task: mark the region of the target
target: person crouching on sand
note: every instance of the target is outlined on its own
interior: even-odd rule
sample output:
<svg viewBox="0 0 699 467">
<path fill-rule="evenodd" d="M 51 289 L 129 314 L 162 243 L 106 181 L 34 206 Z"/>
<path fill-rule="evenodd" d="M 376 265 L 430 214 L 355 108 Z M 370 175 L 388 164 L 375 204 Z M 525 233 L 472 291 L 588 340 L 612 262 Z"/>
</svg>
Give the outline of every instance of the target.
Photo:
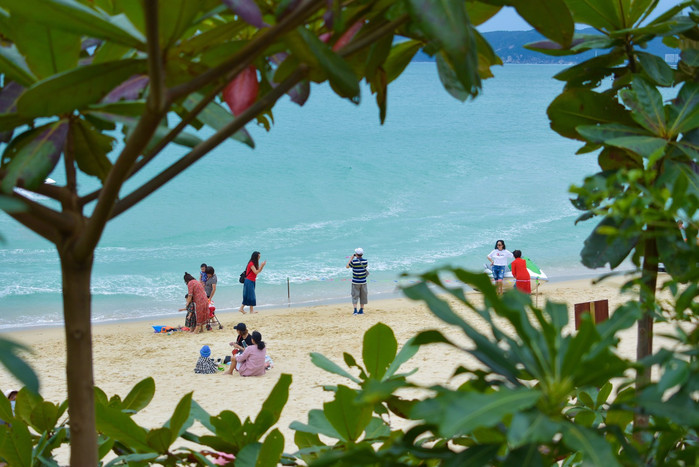
<svg viewBox="0 0 699 467">
<path fill-rule="evenodd" d="M 197 374 L 215 374 L 217 371 L 217 366 L 215 362 L 210 358 L 211 352 L 209 345 L 204 345 L 200 351 L 200 355 L 196 364 L 194 371 Z"/>
<path fill-rule="evenodd" d="M 260 376 L 265 374 L 266 370 L 266 344 L 262 341 L 261 334 L 257 331 L 252 332 L 252 339 L 253 345 L 247 346 L 243 352 L 235 356 L 236 363 L 236 368 L 241 376 Z M 234 365 L 231 362 L 231 367 Z"/>
</svg>

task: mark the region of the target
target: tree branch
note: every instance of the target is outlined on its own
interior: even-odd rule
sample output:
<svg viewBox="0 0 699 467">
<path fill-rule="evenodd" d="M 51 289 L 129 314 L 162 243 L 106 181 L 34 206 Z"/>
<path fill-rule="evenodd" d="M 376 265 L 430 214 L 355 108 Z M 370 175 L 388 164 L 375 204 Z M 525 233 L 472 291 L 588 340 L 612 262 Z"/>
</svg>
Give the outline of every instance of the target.
<svg viewBox="0 0 699 467">
<path fill-rule="evenodd" d="M 201 74 L 189 82 L 172 88 L 169 95 L 170 101 L 175 101 L 196 91 L 214 81 L 229 74 L 235 76 L 250 64 L 259 53 L 274 42 L 281 35 L 296 27 L 325 4 L 324 0 L 307 0 L 286 16 L 279 23 L 248 43 L 226 62 Z"/>
<path fill-rule="evenodd" d="M 99 240 L 106 224 L 109 220 L 121 187 L 133 168 L 133 164 L 151 139 L 160 121 L 166 114 L 166 102 L 164 98 L 165 93 L 161 54 L 159 43 L 157 2 L 153 0 L 146 0 L 144 5 L 148 58 L 148 67 L 150 87 L 145 111 L 134 129 L 125 146 L 112 168 L 100 191 L 96 207 L 86 226 L 84 233 L 74 245 L 74 257 L 79 261 L 84 259 L 91 255 Z"/>
<path fill-rule="evenodd" d="M 8 213 L 19 222 L 31 230 L 55 244 L 62 238 L 61 234 L 70 234 L 74 232 L 76 228 L 75 218 L 65 213 L 58 212 L 32 200 L 16 192 L 12 192 L 12 197 L 22 202 L 28 209 L 28 211 Z"/>
<path fill-rule="evenodd" d="M 383 25 L 364 36 L 356 40 L 350 42 L 338 51 L 338 54 L 344 57 L 352 54 L 375 42 L 386 34 L 391 33 L 398 27 L 408 22 L 410 18 L 408 14 L 405 14 L 392 21 Z"/>
<path fill-rule="evenodd" d="M 61 236 L 57 229 L 52 225 L 39 217 L 29 213 L 23 212 L 9 212 L 8 215 L 15 219 L 18 222 L 45 239 L 56 245 L 60 242 Z"/>
<path fill-rule="evenodd" d="M 124 198 L 117 202 L 111 214 L 111 218 L 118 216 L 148 196 L 171 180 L 243 127 L 259 114 L 273 106 L 275 102 L 305 77 L 309 70 L 306 65 L 301 65 L 294 73 L 272 90 L 265 96 L 257 101 L 250 107 L 208 139 L 199 144 L 186 155 Z"/>
</svg>

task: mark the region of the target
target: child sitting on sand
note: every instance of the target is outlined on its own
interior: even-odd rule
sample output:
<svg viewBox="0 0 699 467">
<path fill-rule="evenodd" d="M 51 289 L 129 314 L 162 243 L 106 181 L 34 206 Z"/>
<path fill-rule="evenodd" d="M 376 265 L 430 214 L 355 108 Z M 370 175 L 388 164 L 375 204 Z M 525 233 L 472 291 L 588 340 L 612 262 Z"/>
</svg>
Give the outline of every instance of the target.
<svg viewBox="0 0 699 467">
<path fill-rule="evenodd" d="M 204 345 L 200 351 L 200 356 L 197 362 L 195 367 L 194 372 L 198 374 L 213 374 L 217 373 L 218 369 L 216 363 L 210 358 L 211 351 L 208 345 Z"/>
</svg>

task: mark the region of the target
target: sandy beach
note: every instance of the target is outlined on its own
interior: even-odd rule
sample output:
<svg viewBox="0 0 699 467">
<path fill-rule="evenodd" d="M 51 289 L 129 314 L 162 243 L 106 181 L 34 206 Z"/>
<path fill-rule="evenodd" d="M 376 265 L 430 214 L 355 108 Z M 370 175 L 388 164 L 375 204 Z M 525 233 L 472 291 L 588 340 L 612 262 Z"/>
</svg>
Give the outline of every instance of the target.
<svg viewBox="0 0 699 467">
<path fill-rule="evenodd" d="M 420 330 L 437 329 L 456 341 L 468 346 L 468 342 L 461 331 L 438 320 L 420 303 L 403 298 L 372 302 L 371 296 L 364 316 L 352 316 L 349 296 L 347 303 L 303 308 L 265 310 L 253 315 L 234 312 L 218 314 L 224 329 L 217 329 L 198 335 L 187 333 L 155 334 L 152 325 L 181 326 L 185 316 L 147 321 L 100 324 L 93 327 L 95 383 L 109 395 L 118 394 L 124 397 L 135 384 L 150 375 L 156 382 L 156 394 L 150 405 L 136 416 L 138 422 L 149 427 L 161 426 L 170 416 L 180 398 L 192 390 L 195 400 L 212 415 L 230 409 L 242 417 L 255 416 L 281 373 L 293 375 L 289 399 L 278 426 L 285 436 L 287 452 L 295 450 L 292 431 L 288 427 L 293 420 L 306 422 L 309 409 L 319 408 L 331 396 L 322 389 L 322 385 L 350 383 L 314 366 L 309 359 L 309 352 L 319 352 L 342 365 L 342 352 L 350 352 L 361 362 L 362 337 L 365 331 L 377 322 L 383 322 L 392 328 L 400 345 Z M 275 365 L 264 377 L 249 377 L 194 374 L 193 370 L 202 345 L 209 345 L 215 358 L 230 355 L 229 343 L 237 333 L 232 326 L 243 321 L 249 329 L 260 331 Z M 65 346 L 62 328 L 36 328 L 29 330 L 7 332 L 2 336 L 24 343 L 34 350 L 29 360 L 40 378 L 43 398 L 56 402 L 66 398 L 65 369 Z M 540 307 L 547 299 L 569 304 L 570 327 L 573 331 L 573 303 L 609 299 L 610 311 L 627 299 L 619 294 L 620 278 L 593 285 L 590 278 L 566 282 L 548 283 L 540 286 L 538 300 Z M 422 349 L 403 368 L 419 368 L 410 379 L 421 384 L 447 383 L 455 367 L 471 362 L 468 355 L 445 345 Z M 635 358 L 636 331 L 634 326 L 623 334 L 619 350 L 626 358 Z M 0 371 L 0 390 L 17 388 L 18 384 L 2 367 Z M 451 299 L 452 306 L 482 330 L 485 324 Z M 657 333 L 671 331 L 667 325 L 656 325 Z M 434 351 L 438 351 L 440 364 L 435 365 Z M 656 337 L 655 346 L 660 347 L 664 341 Z M 479 300 L 477 291 L 468 294 Z"/>
</svg>

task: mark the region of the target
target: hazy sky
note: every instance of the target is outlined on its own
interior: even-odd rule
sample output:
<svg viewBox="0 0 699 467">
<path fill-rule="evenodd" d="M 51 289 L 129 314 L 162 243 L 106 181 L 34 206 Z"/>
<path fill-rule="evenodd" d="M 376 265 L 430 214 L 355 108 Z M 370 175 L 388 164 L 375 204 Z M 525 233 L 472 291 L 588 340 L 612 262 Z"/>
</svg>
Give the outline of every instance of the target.
<svg viewBox="0 0 699 467">
<path fill-rule="evenodd" d="M 504 30 L 529 30 L 533 28 L 518 16 L 513 7 L 504 7 L 497 15 L 482 25 L 478 27 L 479 32 L 484 32 Z M 656 9 L 656 15 L 665 11 L 673 6 L 678 4 L 679 0 L 660 0 L 657 8 Z"/>
</svg>

